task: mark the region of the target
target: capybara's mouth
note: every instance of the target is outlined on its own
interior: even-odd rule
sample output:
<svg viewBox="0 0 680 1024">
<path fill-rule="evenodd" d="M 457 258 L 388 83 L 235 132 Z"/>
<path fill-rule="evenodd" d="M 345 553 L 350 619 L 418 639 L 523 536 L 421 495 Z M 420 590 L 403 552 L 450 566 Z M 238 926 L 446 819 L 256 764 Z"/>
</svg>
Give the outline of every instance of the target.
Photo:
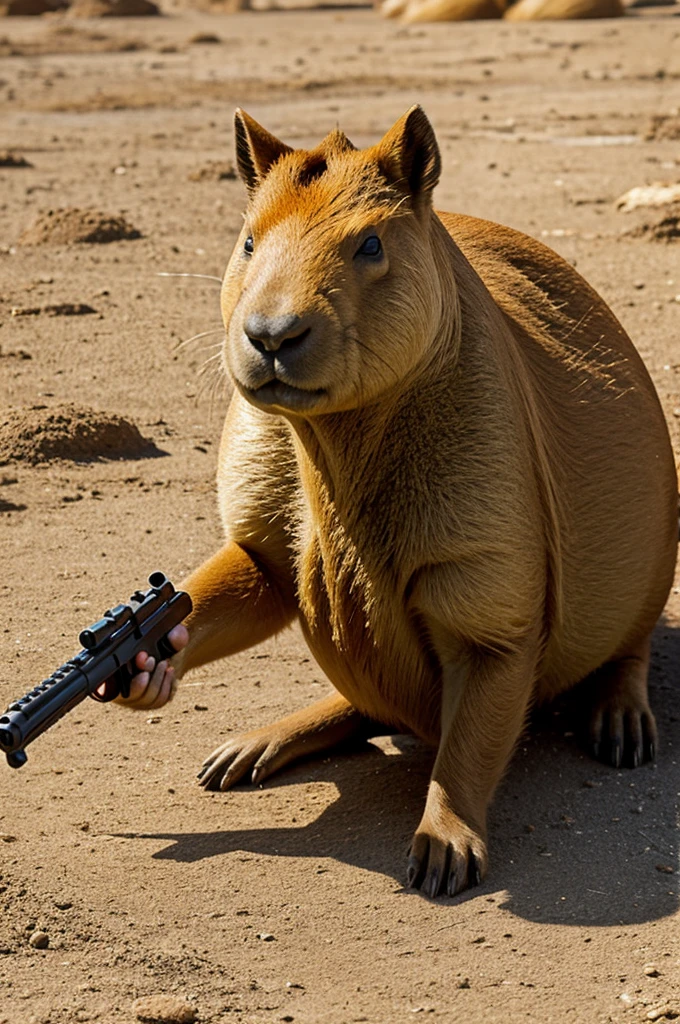
<svg viewBox="0 0 680 1024">
<path fill-rule="evenodd" d="M 294 411 L 304 412 L 318 405 L 320 399 L 324 398 L 327 393 L 324 389 L 306 389 L 297 387 L 275 378 L 259 387 L 251 389 L 242 386 L 244 395 L 256 404 L 270 406 L 277 406 Z"/>
</svg>

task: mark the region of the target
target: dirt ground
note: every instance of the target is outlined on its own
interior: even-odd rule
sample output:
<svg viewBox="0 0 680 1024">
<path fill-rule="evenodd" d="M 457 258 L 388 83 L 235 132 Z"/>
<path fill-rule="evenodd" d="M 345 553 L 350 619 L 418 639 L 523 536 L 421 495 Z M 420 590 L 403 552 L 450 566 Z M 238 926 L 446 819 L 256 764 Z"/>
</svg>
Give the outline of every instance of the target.
<svg viewBox="0 0 680 1024">
<path fill-rule="evenodd" d="M 637 184 L 680 181 L 680 21 L 677 7 L 652 10 L 615 22 L 546 24 L 452 24 L 402 28 L 362 9 L 209 15 L 177 7 L 154 19 L 5 18 L 0 29 L 1 147 L 31 166 L 0 166 L 0 549 L 0 704 L 22 694 L 78 649 L 77 633 L 161 568 L 177 581 L 220 544 L 213 474 L 227 391 L 213 371 L 221 337 L 217 280 L 161 274 L 221 275 L 239 228 L 245 191 L 222 165 L 233 159 L 232 109 L 239 104 L 288 142 L 308 146 L 338 123 L 359 146 L 374 141 L 415 101 L 421 102 L 438 132 L 445 165 L 437 205 L 507 223 L 547 241 L 572 262 L 605 297 L 640 348 L 657 385 L 680 456 L 680 238 L 654 238 L 664 210 L 617 211 L 615 199 Z M 491 869 L 486 884 L 455 900 L 430 901 L 403 888 L 405 850 L 421 814 L 431 754 L 409 738 L 376 741 L 358 753 L 300 765 L 260 788 L 205 794 L 194 777 L 202 759 L 225 735 L 263 724 L 318 697 L 329 688 L 296 631 L 188 677 L 174 702 L 153 715 L 86 702 L 32 746 L 24 769 L 0 768 L 0 1016 L 2 1024 L 126 1023 L 138 997 L 165 993 L 189 1002 L 202 1023 L 389 1024 L 421 1019 L 509 1024 L 522 1021 L 635 1022 L 680 1017 L 678 917 L 680 757 L 680 588 L 675 587 L 656 637 L 651 690 L 661 735 L 657 763 L 632 771 L 607 769 L 581 752 L 567 710 L 549 708 L 531 727 L 497 796 L 490 822 Z M 56 419 L 113 430 L 121 416 L 151 441 L 124 460 L 59 461 L 36 447 L 39 430 Z M 79 221 L 67 208 L 101 213 L 139 238 L 67 244 L 45 226 Z M 34 948 L 27 940 L 38 929 L 48 934 L 48 948 Z"/>
</svg>

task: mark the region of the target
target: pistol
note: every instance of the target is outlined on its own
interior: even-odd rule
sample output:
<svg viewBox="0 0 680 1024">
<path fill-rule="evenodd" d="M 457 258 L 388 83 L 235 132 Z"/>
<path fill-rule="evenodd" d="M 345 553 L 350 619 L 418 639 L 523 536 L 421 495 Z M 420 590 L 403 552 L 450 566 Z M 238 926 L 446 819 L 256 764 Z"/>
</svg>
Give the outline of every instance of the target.
<svg viewBox="0 0 680 1024">
<path fill-rule="evenodd" d="M 166 635 L 192 611 L 192 601 L 186 592 L 178 591 L 162 572 L 154 572 L 149 577 L 150 590 L 136 591 L 128 602 L 106 611 L 102 619 L 80 633 L 79 640 L 84 648 L 23 697 L 11 703 L 0 719 L 0 750 L 4 752 L 11 767 L 18 768 L 28 761 L 24 748 L 88 696 L 105 703 L 120 695 L 129 697 L 130 681 L 137 672 L 133 661 L 138 653 L 143 650 L 158 661 L 176 654 Z M 106 683 L 102 694 L 95 692 Z"/>
</svg>

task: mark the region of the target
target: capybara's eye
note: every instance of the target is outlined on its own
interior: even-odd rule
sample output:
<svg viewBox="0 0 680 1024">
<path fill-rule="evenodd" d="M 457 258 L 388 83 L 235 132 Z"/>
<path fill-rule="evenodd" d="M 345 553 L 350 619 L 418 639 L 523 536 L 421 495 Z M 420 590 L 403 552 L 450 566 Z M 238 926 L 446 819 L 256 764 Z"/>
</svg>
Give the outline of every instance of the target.
<svg viewBox="0 0 680 1024">
<path fill-rule="evenodd" d="M 378 257 L 382 252 L 382 247 L 381 242 L 378 236 L 372 235 L 365 239 L 361 246 L 357 251 L 356 255 L 361 256 Z"/>
<path fill-rule="evenodd" d="M 254 249 L 254 242 L 252 236 L 248 236 L 244 243 L 244 252 L 249 255 L 253 253 Z"/>
</svg>

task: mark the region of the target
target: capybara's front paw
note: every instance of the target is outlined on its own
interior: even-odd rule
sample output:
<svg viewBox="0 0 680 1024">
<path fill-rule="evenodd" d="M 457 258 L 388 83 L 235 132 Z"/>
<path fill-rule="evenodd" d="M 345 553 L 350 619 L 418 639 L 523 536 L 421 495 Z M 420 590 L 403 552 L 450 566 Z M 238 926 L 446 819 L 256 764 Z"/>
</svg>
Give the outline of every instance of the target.
<svg viewBox="0 0 680 1024">
<path fill-rule="evenodd" d="M 437 783 L 431 782 L 425 812 L 412 841 L 407 866 L 407 887 L 418 888 L 428 897 L 434 898 L 440 895 L 454 896 L 466 888 L 480 884 L 486 874 L 488 863 L 486 844 L 481 832 L 469 826 L 451 810 L 443 792 Z"/>
<path fill-rule="evenodd" d="M 272 728 L 263 728 L 234 737 L 214 750 L 204 762 L 198 777 L 201 785 L 207 789 L 225 791 L 240 783 L 250 771 L 250 781 L 255 785 L 276 770 L 285 759 L 281 756 L 283 752 L 280 738 Z"/>
</svg>

